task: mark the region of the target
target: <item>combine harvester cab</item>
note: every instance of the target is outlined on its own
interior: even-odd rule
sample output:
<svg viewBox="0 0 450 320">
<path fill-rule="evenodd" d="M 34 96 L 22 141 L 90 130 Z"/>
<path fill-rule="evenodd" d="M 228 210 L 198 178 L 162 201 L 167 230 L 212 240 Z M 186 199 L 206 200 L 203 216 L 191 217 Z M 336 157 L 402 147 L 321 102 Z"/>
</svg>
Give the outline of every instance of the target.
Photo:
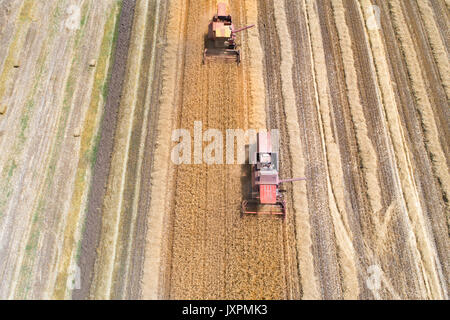
<svg viewBox="0 0 450 320">
<path fill-rule="evenodd" d="M 230 60 L 235 61 L 239 66 L 241 59 L 241 54 L 236 43 L 236 35 L 237 33 L 253 27 L 254 25 L 247 26 L 236 30 L 232 22 L 232 17 L 227 12 L 227 5 L 224 3 L 219 3 L 218 6 L 217 13 L 210 22 L 208 29 L 208 34 L 205 40 L 205 47 L 203 55 L 203 65 L 209 60 L 221 59 L 222 60 Z"/>
<path fill-rule="evenodd" d="M 259 132 L 257 136 L 257 151 L 250 155 L 251 171 L 251 190 L 249 199 L 242 202 L 242 214 L 255 215 L 276 215 L 285 217 L 286 213 L 286 203 L 279 188 L 282 183 L 306 180 L 306 178 L 299 178 L 279 180 L 279 160 L 278 153 L 272 151 L 272 146 L 270 133 Z"/>
</svg>

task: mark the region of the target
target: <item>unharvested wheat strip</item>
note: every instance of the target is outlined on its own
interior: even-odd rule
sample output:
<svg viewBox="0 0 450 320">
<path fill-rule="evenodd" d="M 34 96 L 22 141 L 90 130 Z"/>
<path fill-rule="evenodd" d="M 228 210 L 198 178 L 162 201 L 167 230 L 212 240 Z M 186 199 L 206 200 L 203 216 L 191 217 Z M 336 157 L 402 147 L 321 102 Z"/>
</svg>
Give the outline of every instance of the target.
<svg viewBox="0 0 450 320">
<path fill-rule="evenodd" d="M 401 5 L 398 0 L 390 0 L 392 18 L 395 31 L 400 40 L 402 51 L 405 57 L 407 67 L 412 85 L 413 91 L 416 101 L 416 106 L 420 115 L 424 129 L 425 143 L 427 149 L 431 155 L 432 159 L 433 171 L 440 182 L 443 193 L 448 198 L 450 195 L 450 174 L 448 169 L 446 157 L 439 142 L 439 133 L 436 125 L 435 118 L 429 98 L 427 94 L 426 85 L 419 68 L 420 64 L 411 36 L 406 26 L 405 18 L 402 13 Z"/>
<path fill-rule="evenodd" d="M 184 0 L 174 0 L 170 5 L 169 12 L 167 36 L 167 44 L 164 55 L 163 70 L 163 82 L 162 93 L 160 99 L 160 110 L 158 122 L 158 133 L 156 145 L 153 171 L 151 175 L 152 184 L 151 189 L 152 198 L 151 200 L 147 223 L 147 233 L 144 268 L 142 294 L 143 299 L 157 299 L 158 297 L 160 266 L 161 262 L 161 246 L 164 216 L 167 214 L 167 184 L 162 182 L 167 181 L 170 157 L 170 139 L 172 131 L 177 82 L 177 71 L 181 66 L 181 60 L 180 51 L 184 35 L 184 31 L 180 26 L 186 17 L 185 12 L 186 5 Z"/>
<path fill-rule="evenodd" d="M 313 2 L 307 0 L 308 19 L 308 23 L 310 30 L 311 46 L 314 64 L 314 71 L 313 76 L 315 80 L 316 100 L 316 106 L 320 115 L 319 120 L 321 128 L 322 143 L 323 151 L 327 159 L 327 168 L 328 172 L 327 176 L 328 190 L 330 202 L 330 210 L 336 237 L 338 248 L 338 253 L 343 274 L 344 299 L 356 299 L 359 294 L 359 288 L 357 272 L 355 262 L 355 255 L 352 243 L 352 235 L 347 220 L 343 181 L 343 176 L 340 151 L 333 135 L 329 96 L 328 79 L 324 50 L 322 44 L 323 42 L 319 23 L 319 19 L 315 11 Z"/>
<path fill-rule="evenodd" d="M 382 208 L 381 197 L 381 191 L 377 175 L 378 167 L 375 150 L 372 142 L 369 137 L 365 117 L 360 99 L 357 75 L 354 62 L 352 46 L 348 28 L 346 22 L 336 23 L 343 60 L 345 78 L 347 89 L 347 96 L 349 103 L 351 114 L 353 124 L 355 128 L 358 147 L 363 167 L 363 171 L 366 182 L 369 200 L 371 207 L 374 212 L 379 212 Z M 344 14 L 337 12 L 337 18 L 341 17 Z M 342 3 L 333 1 L 333 5 L 340 4 L 342 7 Z"/>
<path fill-rule="evenodd" d="M 247 44 L 250 49 L 248 53 L 250 84 L 251 103 L 249 106 L 249 127 L 252 129 L 262 129 L 266 127 L 265 100 L 264 93 L 263 60 L 264 55 L 260 43 L 258 29 L 258 24 L 255 28 L 248 30 Z M 245 0 L 245 8 L 247 19 L 247 21 L 257 24 L 258 18 L 257 0 Z"/>
<path fill-rule="evenodd" d="M 442 83 L 445 89 L 446 94 L 448 99 L 450 99 L 450 64 L 448 55 L 447 50 L 444 44 L 442 39 L 437 25 L 436 24 L 434 13 L 427 0 L 419 0 L 417 2 L 422 19 L 425 23 L 427 35 L 431 46 L 433 55 L 437 65 Z"/>
<path fill-rule="evenodd" d="M 280 68 L 282 80 L 282 91 L 284 102 L 284 107 L 286 114 L 286 122 L 289 135 L 289 144 L 290 154 L 298 156 L 292 157 L 292 174 L 295 176 L 305 176 L 305 166 L 302 148 L 300 144 L 300 131 L 296 107 L 294 89 L 292 81 L 292 70 L 293 64 L 292 51 L 292 47 L 286 19 L 284 1 L 282 1 L 274 6 L 278 28 L 279 36 L 283 40 L 281 43 L 281 64 Z M 304 299 L 316 299 L 320 297 L 317 278 L 314 271 L 311 234 L 311 230 L 306 188 L 305 184 L 294 184 L 293 189 L 293 208 L 296 213 L 296 225 L 298 229 L 297 247 L 299 253 L 298 257 L 301 271 L 300 274 L 301 283 Z"/>
<path fill-rule="evenodd" d="M 420 111 L 425 130 L 426 143 L 427 147 L 433 155 L 436 155 L 436 159 L 433 163 L 433 169 L 441 181 L 445 192 L 448 196 L 449 175 L 445 157 L 439 143 L 439 138 L 433 114 L 421 73 L 416 67 L 420 65 L 411 39 L 409 34 L 405 27 L 405 23 L 404 18 L 401 12 L 400 4 L 396 1 L 391 1 L 394 26 L 399 37 L 411 79 L 415 96 L 417 100 L 417 107 L 421 109 Z M 405 183 L 404 190 L 408 206 L 410 218 L 418 241 L 419 250 L 422 257 L 422 263 L 425 269 L 423 273 L 431 292 L 431 298 L 438 299 L 448 295 L 440 285 L 438 273 L 441 266 L 434 264 L 439 262 L 436 251 L 430 240 L 432 238 L 428 233 L 427 222 L 419 202 L 417 192 L 411 174 L 406 170 L 411 170 L 411 166 L 407 150 L 402 153 L 406 154 L 405 159 L 397 159 L 405 161 L 400 163 L 400 173 L 402 178 Z M 391 102 L 389 100 L 385 102 L 387 106 L 395 106 L 395 101 Z M 394 92 L 390 92 L 385 96 L 389 99 L 394 99 L 389 96 Z M 408 181 L 410 184 L 409 188 L 405 185 Z M 398 135 L 404 135 L 401 131 Z M 448 179 L 443 182 L 442 179 Z M 390 74 L 386 71 L 386 75 Z"/>
<path fill-rule="evenodd" d="M 108 185 L 108 192 L 104 202 L 102 222 L 102 233 L 99 246 L 98 257 L 95 266 L 95 276 L 94 276 L 92 297 L 96 299 L 106 299 L 110 298 L 110 294 L 119 227 L 121 209 L 122 205 L 128 155 L 132 130 L 132 125 L 140 78 L 140 73 L 143 50 L 145 43 L 145 33 L 147 21 L 148 1 L 140 0 L 136 6 L 135 19 L 130 46 L 130 53 L 128 58 L 129 64 L 128 64 L 123 97 L 121 103 L 123 113 L 119 123 L 115 139 L 115 147 L 111 164 L 111 170 Z"/>
<path fill-rule="evenodd" d="M 388 62 L 386 59 L 387 54 L 384 49 L 383 43 L 380 32 L 376 29 L 365 28 L 366 32 L 368 36 L 373 54 L 374 64 L 376 69 L 378 82 L 382 95 L 383 106 L 385 111 L 387 122 L 395 154 L 399 176 L 404 197 L 407 205 L 410 222 L 411 227 L 416 226 L 415 235 L 413 239 L 412 247 L 425 253 L 424 260 L 425 267 L 433 261 L 438 261 L 434 248 L 431 248 L 428 239 L 430 239 L 426 234 L 426 224 L 424 220 L 422 208 L 420 204 L 418 192 L 413 177 L 412 167 L 410 161 L 410 153 L 407 147 L 402 126 L 400 122 L 397 103 L 396 104 L 394 89 L 391 84 L 393 83 L 389 70 Z M 361 7 L 367 7 L 371 5 L 370 0 L 362 0 Z M 361 12 L 364 12 L 366 21 L 368 21 L 368 13 L 361 9 Z M 383 229 L 386 229 L 386 223 L 384 223 Z M 421 255 L 417 252 L 418 257 Z M 427 272 L 424 276 L 428 276 Z M 387 230 L 380 230 L 384 232 Z"/>
</svg>

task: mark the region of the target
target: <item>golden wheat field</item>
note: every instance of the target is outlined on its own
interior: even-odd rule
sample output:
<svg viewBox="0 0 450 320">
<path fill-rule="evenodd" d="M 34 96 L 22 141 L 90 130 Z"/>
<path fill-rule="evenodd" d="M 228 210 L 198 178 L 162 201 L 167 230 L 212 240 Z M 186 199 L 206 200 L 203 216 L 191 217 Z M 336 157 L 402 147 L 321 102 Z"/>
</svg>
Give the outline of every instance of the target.
<svg viewBox="0 0 450 320">
<path fill-rule="evenodd" d="M 450 68 L 449 49 L 450 1 L 444 0 L 51 0 L 3 0 L 0 9 L 0 299 L 448 299 L 450 268 L 450 171 Z M 177 164 L 173 160 L 174 130 L 183 129 L 194 137 L 200 122 L 202 133 L 232 129 L 279 130 L 281 178 L 306 177 L 306 181 L 285 184 L 286 217 L 241 215 L 241 203 L 247 196 L 249 165 L 201 162 Z M 240 64 L 219 59 L 202 63 L 208 25 L 220 2 L 225 2 L 236 27 L 256 25 L 238 34 L 242 60 Z M 204 135 L 199 147 L 206 150 L 209 141 Z"/>
</svg>

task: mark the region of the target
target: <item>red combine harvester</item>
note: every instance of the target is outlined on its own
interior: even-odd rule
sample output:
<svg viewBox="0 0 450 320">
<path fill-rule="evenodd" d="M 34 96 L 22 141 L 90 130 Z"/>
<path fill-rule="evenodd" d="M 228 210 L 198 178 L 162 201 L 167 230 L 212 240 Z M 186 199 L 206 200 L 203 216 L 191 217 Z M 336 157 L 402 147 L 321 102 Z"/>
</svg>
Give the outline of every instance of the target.
<svg viewBox="0 0 450 320">
<path fill-rule="evenodd" d="M 279 180 L 279 162 L 278 153 L 272 151 L 272 146 L 270 133 L 259 132 L 257 136 L 257 151 L 250 155 L 251 171 L 251 188 L 250 199 L 242 202 L 242 214 L 265 215 L 280 215 L 285 218 L 286 212 L 286 203 L 279 187 L 282 183 L 306 180 L 306 178 L 299 178 Z"/>
<path fill-rule="evenodd" d="M 240 51 L 237 47 L 236 40 L 236 35 L 237 33 L 248 29 L 254 27 L 254 25 L 250 25 L 236 30 L 232 22 L 232 17 L 227 12 L 227 5 L 224 3 L 218 3 L 218 8 L 217 13 L 210 22 L 207 39 L 205 41 L 205 47 L 203 55 L 203 64 L 208 60 L 215 59 L 235 60 L 239 66 L 241 59 Z"/>
</svg>

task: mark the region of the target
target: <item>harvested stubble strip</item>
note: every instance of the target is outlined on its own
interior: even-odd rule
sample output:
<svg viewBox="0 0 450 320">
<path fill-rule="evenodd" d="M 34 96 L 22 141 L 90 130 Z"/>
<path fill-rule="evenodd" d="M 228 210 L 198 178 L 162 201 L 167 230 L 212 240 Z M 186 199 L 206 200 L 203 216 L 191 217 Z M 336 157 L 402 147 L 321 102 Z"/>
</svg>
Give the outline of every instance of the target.
<svg viewBox="0 0 450 320">
<path fill-rule="evenodd" d="M 360 99 L 357 74 L 356 72 L 351 40 L 343 11 L 342 2 L 333 1 L 337 21 L 336 25 L 338 32 L 340 46 L 343 59 L 344 71 L 347 90 L 347 96 L 350 108 L 352 120 L 356 133 L 358 147 L 363 167 L 363 171 L 366 182 L 368 196 L 371 207 L 374 212 L 379 212 L 382 208 L 382 200 L 381 191 L 378 178 L 378 164 L 375 149 L 372 142 L 369 137 L 365 117 Z M 340 4 L 339 8 L 335 7 Z"/>
<path fill-rule="evenodd" d="M 340 263 L 340 267 L 343 273 L 344 297 L 348 299 L 354 299 L 358 297 L 359 293 L 359 288 L 357 272 L 355 262 L 355 254 L 352 242 L 352 234 L 348 222 L 345 201 L 343 181 L 343 176 L 340 151 L 333 133 L 329 95 L 328 78 L 322 39 L 318 16 L 314 10 L 312 2 L 308 0 L 307 5 L 308 12 L 311 42 L 311 48 L 314 59 L 314 73 L 316 93 L 316 105 L 320 116 L 319 121 L 321 125 L 321 130 L 323 149 L 327 159 L 327 178 L 330 208 L 331 215 L 338 247 L 338 252 Z"/>
<path fill-rule="evenodd" d="M 147 233 L 144 268 L 142 295 L 143 299 L 158 299 L 159 279 L 161 261 L 162 221 L 167 212 L 167 177 L 169 168 L 170 150 L 170 140 L 172 132 L 173 121 L 174 101 L 177 83 L 177 71 L 179 68 L 179 55 L 183 34 L 180 24 L 185 18 L 184 8 L 186 7 L 184 0 L 175 0 L 170 3 L 167 33 L 167 45 L 165 49 L 162 75 L 163 79 L 162 83 L 162 91 L 160 99 L 160 110 L 158 122 L 158 133 L 154 156 L 154 170 L 151 176 L 152 185 L 151 190 L 152 197 L 147 222 Z"/>
<path fill-rule="evenodd" d="M 328 78 L 324 51 L 322 43 L 323 43 L 319 22 L 319 18 L 315 12 L 310 12 L 309 19 L 309 24 L 311 32 L 311 47 L 314 60 L 314 74 L 316 94 L 316 106 L 320 115 L 319 120 L 321 127 L 322 145 L 323 151 L 327 158 L 328 173 L 331 180 L 339 211 L 345 214 L 345 203 L 342 166 L 341 160 L 340 151 L 333 133 L 330 103 L 330 95 L 328 83 Z M 344 222 L 348 231 L 349 229 L 347 221 Z"/>
<path fill-rule="evenodd" d="M 429 1 L 418 1 L 417 2 L 422 19 L 425 23 L 427 35 L 432 49 L 432 52 L 438 68 L 443 86 L 444 86 L 447 97 L 447 99 L 450 99 L 450 64 L 447 51 L 442 39 L 438 28 L 436 24 L 435 17 L 433 11 L 428 2 Z"/>
<path fill-rule="evenodd" d="M 408 219 L 403 197 L 400 202 L 396 202 L 392 203 L 388 209 L 384 212 L 377 212 L 379 213 L 373 217 L 378 221 L 375 225 L 375 233 L 377 236 L 376 245 L 383 246 L 385 236 L 388 231 L 387 228 L 390 221 L 390 217 L 396 212 L 395 207 L 399 205 L 403 208 L 402 212 L 406 217 Z M 335 10 L 336 22 L 337 28 L 340 33 L 348 34 L 348 29 L 346 23 L 345 24 L 344 8 L 341 0 L 333 0 L 332 2 Z M 341 45 L 345 44 L 350 51 L 351 49 L 351 43 L 348 37 L 347 42 L 341 40 Z M 414 240 L 410 244 L 416 254 L 417 246 Z M 387 286 L 391 286 L 387 280 L 383 283 Z M 395 297 L 397 294 L 391 290 L 391 295 L 392 293 Z M 398 181 L 398 188 L 401 189 L 401 185 Z M 374 292 L 375 297 L 377 297 L 379 293 Z M 361 11 L 360 13 L 361 19 L 362 17 Z M 341 46 L 343 50 L 346 48 Z M 373 54 L 369 55 L 373 58 Z M 341 39 L 346 39 L 346 36 Z M 381 247 L 380 249 L 377 250 L 383 250 Z M 407 227 L 410 227 L 409 223 Z M 379 238 L 380 242 L 377 242 Z"/>
<path fill-rule="evenodd" d="M 425 82 L 422 76 L 420 68 L 420 63 L 410 34 L 406 26 L 406 22 L 402 12 L 401 3 L 397 0 L 390 0 L 391 13 L 395 31 L 400 41 L 402 51 L 405 58 L 410 80 L 412 85 L 413 93 L 416 100 L 416 105 L 424 130 L 425 144 L 432 160 L 433 170 L 441 185 L 444 198 L 449 199 L 450 195 L 450 175 L 447 164 L 447 160 L 440 144 L 439 134 L 431 104 L 427 92 Z"/>
<path fill-rule="evenodd" d="M 131 130 L 139 87 L 141 63 L 145 38 L 145 28 L 147 21 L 148 1 L 141 0 L 136 4 L 135 19 L 130 46 L 127 71 L 122 99 L 120 105 L 127 107 L 120 110 L 115 139 L 115 145 L 112 158 L 110 174 L 108 180 L 108 187 L 102 210 L 103 214 L 102 221 L 102 233 L 98 250 L 98 256 L 95 264 L 93 286 L 91 297 L 97 299 L 109 299 L 112 286 L 112 281 L 119 230 L 120 217 L 122 205 L 126 171 L 132 129 Z"/>
<path fill-rule="evenodd" d="M 28 31 L 32 22 L 29 17 L 39 11 L 40 4 L 31 0 L 23 0 L 18 14 L 14 36 L 12 37 L 11 42 L 8 47 L 8 52 L 3 63 L 3 68 L 0 73 L 0 101 L 6 97 L 7 89 L 12 78 L 10 74 L 19 59 L 18 56 L 26 43 Z"/>
<path fill-rule="evenodd" d="M 417 241 L 421 251 L 425 256 L 425 261 L 423 262 L 427 269 L 432 269 L 423 273 L 425 277 L 436 275 L 436 271 L 433 267 L 429 265 L 433 260 L 437 261 L 435 255 L 434 251 L 430 246 L 426 232 L 426 224 L 424 220 L 422 208 L 420 206 L 419 197 L 411 169 L 409 149 L 405 148 L 406 144 L 402 125 L 399 118 L 397 102 L 396 104 L 394 89 L 391 84 L 393 83 L 390 75 L 388 62 L 386 59 L 387 54 L 384 50 L 382 39 L 379 31 L 375 29 L 370 30 L 366 28 L 370 43 L 373 53 L 374 63 L 377 73 L 378 84 L 381 90 L 383 104 L 390 134 L 393 143 L 399 175 L 404 196 L 408 210 L 410 225 L 416 229 L 414 233 L 418 236 L 411 240 Z M 370 4 L 370 0 L 362 0 L 361 7 L 368 7 Z M 360 10 L 364 12 L 366 20 L 368 19 L 367 12 Z M 417 245 L 412 243 L 413 247 Z"/>
<path fill-rule="evenodd" d="M 292 158 L 292 175 L 301 177 L 305 175 L 305 161 L 303 157 L 303 151 L 300 141 L 300 131 L 296 107 L 294 89 L 292 79 L 292 70 L 293 64 L 292 47 L 286 19 L 284 1 L 279 4 L 274 6 L 275 12 L 275 17 L 279 26 L 278 30 L 280 38 L 284 40 L 281 43 L 281 64 L 280 68 L 284 103 L 284 109 L 286 113 L 286 120 L 287 130 L 289 134 L 289 149 L 291 155 L 298 155 Z M 303 294 L 303 299 L 316 299 L 320 297 L 318 281 L 315 273 L 313 261 L 310 218 L 308 207 L 306 184 L 293 184 L 293 207 L 295 214 L 295 222 L 298 229 L 297 240 L 298 258 L 301 270 L 300 276 Z"/>
<path fill-rule="evenodd" d="M 425 143 L 427 148 L 432 155 L 433 170 L 441 183 L 444 194 L 448 197 L 450 190 L 450 177 L 446 163 L 446 159 L 440 146 L 438 132 L 430 102 L 426 92 L 425 84 L 418 66 L 420 66 L 409 31 L 407 30 L 399 1 L 390 1 L 392 15 L 394 28 L 399 38 L 412 84 L 414 95 L 417 101 L 417 107 L 420 114 L 422 123 L 424 127 Z M 418 199 L 414 199 L 413 189 L 404 189 L 407 199 L 409 212 L 416 236 L 418 237 L 420 253 L 422 257 L 422 262 L 426 270 L 425 275 L 432 299 L 442 299 L 443 293 L 440 284 L 435 262 L 437 260 L 435 249 L 430 242 L 431 237 L 428 232 L 423 212 L 418 204 Z M 407 172 L 401 172 L 404 179 Z"/>
<path fill-rule="evenodd" d="M 249 127 L 252 129 L 262 129 L 266 127 L 265 100 L 264 90 L 263 63 L 263 58 L 264 54 L 262 50 L 259 38 L 258 25 L 256 27 L 248 31 L 247 44 L 250 49 L 248 52 L 249 70 L 250 78 L 250 91 L 252 103 L 249 106 Z M 258 12 L 256 0 L 247 0 L 245 3 L 245 8 L 247 19 L 253 23 L 257 23 L 258 20 L 257 15 Z"/>
<path fill-rule="evenodd" d="M 135 234 L 135 230 L 137 227 L 137 219 L 139 206 L 141 187 L 142 178 L 141 174 L 144 164 L 146 143 L 145 145 L 145 140 L 147 136 L 149 127 L 149 110 L 155 107 L 151 105 L 152 99 L 151 100 L 152 90 L 148 90 L 146 94 L 146 101 L 144 107 L 142 129 L 140 135 L 141 137 L 136 171 L 137 173 L 136 182 L 134 188 L 134 194 L 135 196 L 133 200 L 130 234 Z M 157 49 L 156 48 L 158 41 L 157 39 L 159 28 L 162 24 L 160 22 L 160 0 L 154 0 L 156 11 L 154 16 L 155 24 L 153 33 L 151 54 L 149 58 L 150 63 L 148 72 L 152 75 L 155 73 L 155 63 Z M 120 270 L 120 276 L 127 279 L 130 274 L 133 253 L 132 244 L 129 244 L 130 248 L 127 253 L 125 271 Z M 152 87 L 154 81 L 157 81 L 156 77 L 152 77 L 146 84 L 148 88 Z"/>
</svg>

